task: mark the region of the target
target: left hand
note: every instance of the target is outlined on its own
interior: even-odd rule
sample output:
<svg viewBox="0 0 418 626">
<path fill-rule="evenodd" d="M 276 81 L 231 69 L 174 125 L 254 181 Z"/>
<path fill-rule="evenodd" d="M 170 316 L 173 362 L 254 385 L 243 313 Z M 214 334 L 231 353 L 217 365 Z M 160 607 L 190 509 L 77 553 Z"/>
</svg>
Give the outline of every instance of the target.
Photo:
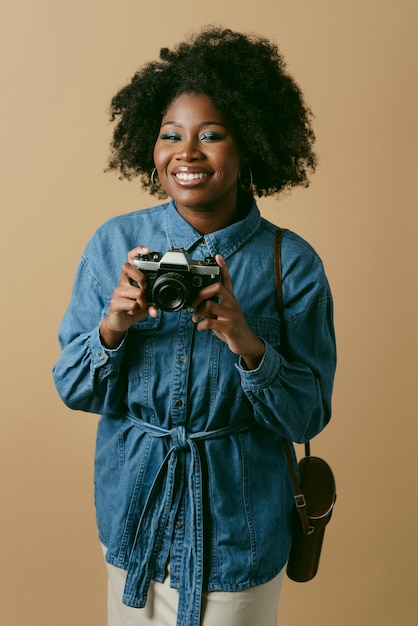
<svg viewBox="0 0 418 626">
<path fill-rule="evenodd" d="M 212 330 L 219 339 L 226 343 L 232 352 L 241 356 L 244 360 L 248 369 L 255 369 L 259 365 L 265 350 L 264 344 L 250 328 L 240 307 L 234 295 L 230 275 L 225 261 L 219 253 L 215 259 L 221 269 L 222 282 L 215 283 L 201 290 L 193 304 L 195 311 L 192 318 L 197 325 L 197 331 Z M 210 300 L 215 296 L 219 301 Z"/>
</svg>

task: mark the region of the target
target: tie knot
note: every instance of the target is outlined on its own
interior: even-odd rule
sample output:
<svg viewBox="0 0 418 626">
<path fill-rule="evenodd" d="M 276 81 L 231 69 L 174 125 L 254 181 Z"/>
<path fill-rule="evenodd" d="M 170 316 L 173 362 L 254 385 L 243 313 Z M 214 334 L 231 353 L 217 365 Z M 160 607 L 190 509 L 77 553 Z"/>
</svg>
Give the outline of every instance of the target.
<svg viewBox="0 0 418 626">
<path fill-rule="evenodd" d="M 185 427 L 183 426 L 174 427 L 170 432 L 171 437 L 175 450 L 184 450 L 188 448 L 188 443 L 187 441 Z"/>
</svg>

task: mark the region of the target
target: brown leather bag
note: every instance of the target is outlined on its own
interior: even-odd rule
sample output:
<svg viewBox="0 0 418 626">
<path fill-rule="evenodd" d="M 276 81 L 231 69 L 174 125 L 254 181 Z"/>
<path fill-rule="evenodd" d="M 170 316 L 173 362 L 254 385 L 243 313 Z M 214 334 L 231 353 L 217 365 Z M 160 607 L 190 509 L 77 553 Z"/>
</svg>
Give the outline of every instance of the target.
<svg viewBox="0 0 418 626">
<path fill-rule="evenodd" d="M 287 574 L 289 578 L 297 582 L 306 582 L 312 579 L 317 573 L 326 525 L 331 519 L 336 499 L 336 486 L 333 473 L 327 462 L 310 454 L 310 442 L 305 443 L 305 456 L 298 462 L 298 472 L 296 471 L 295 458 L 292 442 L 284 440 L 286 456 L 294 491 L 295 504 L 292 515 L 292 542 L 290 554 L 287 566 Z M 282 280 L 281 263 L 281 245 L 284 229 L 279 229 L 276 236 L 275 251 L 275 269 L 277 304 L 278 310 L 283 320 Z"/>
</svg>

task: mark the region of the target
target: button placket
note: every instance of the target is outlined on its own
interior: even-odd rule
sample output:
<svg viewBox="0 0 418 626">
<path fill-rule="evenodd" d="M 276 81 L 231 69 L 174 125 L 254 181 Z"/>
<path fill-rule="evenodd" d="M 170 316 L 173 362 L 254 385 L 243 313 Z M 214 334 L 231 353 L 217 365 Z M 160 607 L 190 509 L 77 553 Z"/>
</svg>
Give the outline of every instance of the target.
<svg viewBox="0 0 418 626">
<path fill-rule="evenodd" d="M 191 320 L 190 313 L 183 311 L 179 313 L 180 317 L 175 348 L 176 352 L 173 386 L 172 415 L 172 426 L 185 425 L 186 421 L 187 387 L 189 356 L 191 348 L 192 338 L 194 326 Z"/>
</svg>

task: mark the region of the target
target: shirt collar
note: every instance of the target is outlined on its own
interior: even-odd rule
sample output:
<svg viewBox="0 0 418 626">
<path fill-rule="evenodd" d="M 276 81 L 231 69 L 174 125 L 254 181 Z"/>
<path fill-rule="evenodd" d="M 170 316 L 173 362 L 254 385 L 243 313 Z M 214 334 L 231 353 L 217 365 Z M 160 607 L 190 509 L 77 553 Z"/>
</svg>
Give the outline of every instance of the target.
<svg viewBox="0 0 418 626">
<path fill-rule="evenodd" d="M 260 212 L 254 200 L 249 211 L 245 218 L 228 226 L 225 228 L 203 236 L 180 215 L 177 210 L 174 202 L 172 199 L 167 206 L 167 210 L 165 216 L 165 229 L 170 248 L 182 248 L 189 251 L 200 242 L 205 240 L 208 252 L 212 257 L 219 252 L 225 260 L 236 250 L 242 246 L 253 234 L 257 230 L 261 219 Z"/>
</svg>

